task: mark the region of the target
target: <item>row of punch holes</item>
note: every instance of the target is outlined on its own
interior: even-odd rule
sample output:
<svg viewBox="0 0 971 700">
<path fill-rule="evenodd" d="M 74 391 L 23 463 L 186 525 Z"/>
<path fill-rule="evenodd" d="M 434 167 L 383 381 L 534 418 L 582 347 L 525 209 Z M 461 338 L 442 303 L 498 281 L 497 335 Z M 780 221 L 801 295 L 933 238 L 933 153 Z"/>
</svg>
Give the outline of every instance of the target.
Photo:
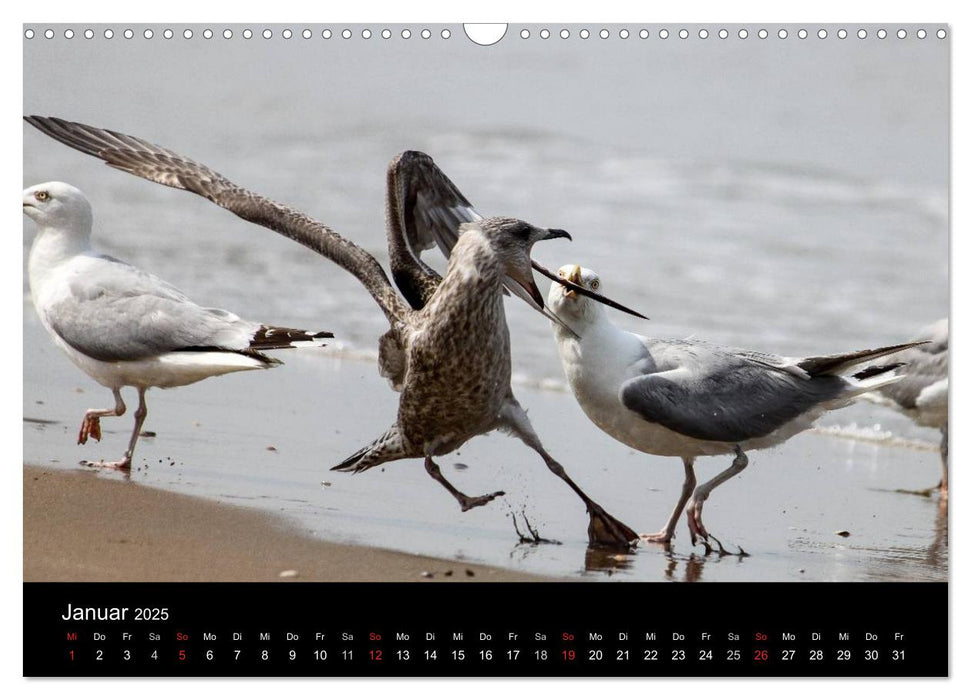
<svg viewBox="0 0 971 700">
<path fill-rule="evenodd" d="M 882 41 L 892 34 L 884 27 L 871 32 L 864 28 L 849 30 L 842 28 L 831 31 L 821 27 L 814 32 L 804 28 L 791 31 L 785 28 L 771 30 L 764 28 L 750 30 L 745 27 L 731 30 L 723 28 L 717 30 L 704 28 L 671 30 L 664 28 L 652 30 L 645 28 L 632 30 L 627 28 L 612 31 L 606 28 L 592 31 L 586 28 L 575 30 L 563 28 L 558 31 L 545 28 L 534 30 L 523 28 L 519 30 L 519 37 L 524 40 L 536 37 L 543 40 L 558 36 L 562 41 L 575 36 L 583 40 L 596 36 L 604 40 L 615 36 L 623 40 L 635 37 L 646 39 L 653 37 L 663 40 L 676 37 L 684 41 L 693 37 L 703 40 L 716 37 L 723 40 L 733 37 L 743 40 L 754 37 L 764 40 L 770 38 L 786 39 L 793 36 L 803 39 L 813 36 L 821 40 L 834 36 L 840 40 L 855 35 L 859 40 L 874 36 Z M 239 36 L 247 40 L 259 36 L 266 40 L 278 37 L 288 40 L 298 36 L 308 41 L 318 34 L 308 28 L 297 31 L 289 28 L 275 30 L 266 28 L 255 32 L 248 28 L 236 31 L 227 28 L 217 32 L 210 28 L 198 30 L 198 35 L 207 40 L 219 36 L 228 40 Z M 413 31 L 408 27 L 393 31 L 387 27 L 378 31 L 363 27 L 357 31 L 357 37 L 367 40 L 378 36 L 387 40 L 399 35 L 404 41 L 416 36 L 426 40 L 436 35 L 445 40 L 451 39 L 453 32 L 449 27 L 434 31 L 427 28 Z M 464 25 L 465 33 L 471 41 L 481 45 L 495 44 L 505 36 L 507 25 Z M 351 40 L 356 34 L 350 27 L 339 30 L 323 28 L 318 35 L 326 40 L 338 37 Z M 130 40 L 138 36 L 150 40 L 156 37 L 156 30 L 147 27 L 139 33 L 130 27 L 118 31 L 118 35 Z M 169 27 L 160 31 L 161 38 L 171 39 L 178 35 L 187 40 L 197 37 L 197 30 L 186 28 L 178 32 Z M 50 27 L 42 31 L 27 27 L 23 33 L 26 40 L 41 36 L 47 39 L 54 39 L 59 33 Z M 64 39 L 74 39 L 78 34 L 71 27 L 61 30 Z M 86 39 L 94 39 L 98 33 L 88 27 L 79 33 Z M 931 35 L 925 28 L 913 31 L 914 38 L 924 39 Z M 899 39 L 905 39 L 912 34 L 900 27 L 893 34 Z M 116 37 L 115 29 L 107 28 L 101 33 L 106 40 Z M 939 39 L 947 38 L 947 29 L 941 28 L 932 33 Z"/>
</svg>

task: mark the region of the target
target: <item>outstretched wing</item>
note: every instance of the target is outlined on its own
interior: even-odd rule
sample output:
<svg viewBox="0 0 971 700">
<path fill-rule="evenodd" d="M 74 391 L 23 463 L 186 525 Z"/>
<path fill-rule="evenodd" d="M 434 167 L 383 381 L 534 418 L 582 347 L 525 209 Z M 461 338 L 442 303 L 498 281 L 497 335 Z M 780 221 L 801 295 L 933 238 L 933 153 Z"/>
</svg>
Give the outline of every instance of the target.
<svg viewBox="0 0 971 700">
<path fill-rule="evenodd" d="M 441 276 L 421 260 L 422 252 L 437 246 L 447 259 L 458 239 L 458 231 L 461 224 L 478 220 L 482 218 L 452 182 L 435 164 L 429 155 L 417 151 L 405 151 L 394 158 L 389 165 L 387 175 L 387 218 L 389 251 L 393 278 L 400 291 L 415 309 L 423 308 L 441 281 Z"/>
<path fill-rule="evenodd" d="M 246 220 L 271 229 L 304 245 L 341 266 L 360 280 L 393 324 L 402 319 L 409 311 L 395 291 L 380 265 L 374 257 L 330 228 L 300 212 L 238 186 L 207 166 L 141 139 L 116 132 L 51 117 L 28 116 L 25 120 L 44 133 L 71 147 L 101 159 L 111 166 L 154 182 L 200 195 Z"/>
</svg>

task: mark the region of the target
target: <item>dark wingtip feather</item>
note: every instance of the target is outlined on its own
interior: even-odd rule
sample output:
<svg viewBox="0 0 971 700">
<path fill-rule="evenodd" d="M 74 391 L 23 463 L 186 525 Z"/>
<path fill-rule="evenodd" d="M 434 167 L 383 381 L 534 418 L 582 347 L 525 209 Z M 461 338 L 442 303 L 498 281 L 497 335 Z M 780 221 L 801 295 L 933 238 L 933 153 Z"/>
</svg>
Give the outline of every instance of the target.
<svg viewBox="0 0 971 700">
<path fill-rule="evenodd" d="M 261 326 L 254 335 L 250 342 L 249 348 L 261 351 L 265 350 L 286 349 L 293 348 L 295 343 L 313 343 L 323 338 L 333 338 L 333 332 L 323 331 L 312 333 L 299 329 L 267 326 Z M 324 346 L 322 342 L 317 345 Z"/>
<path fill-rule="evenodd" d="M 918 341 L 872 349 L 834 355 L 804 358 L 797 365 L 811 376 L 816 376 L 830 374 L 838 374 L 851 367 L 910 348 L 926 344 L 929 341 Z"/>
<path fill-rule="evenodd" d="M 875 365 L 869 366 L 854 374 L 853 377 L 858 380 L 862 380 L 877 376 L 896 369 L 900 367 L 906 366 L 907 363 L 903 362 L 897 362 L 884 365 Z"/>
</svg>

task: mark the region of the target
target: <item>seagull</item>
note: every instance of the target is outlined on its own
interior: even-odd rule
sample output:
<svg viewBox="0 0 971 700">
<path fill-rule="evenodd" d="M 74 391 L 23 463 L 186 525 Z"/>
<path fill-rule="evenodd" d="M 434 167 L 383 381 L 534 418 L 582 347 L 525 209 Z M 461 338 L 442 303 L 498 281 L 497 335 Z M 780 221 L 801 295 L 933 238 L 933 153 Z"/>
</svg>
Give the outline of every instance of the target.
<svg viewBox="0 0 971 700">
<path fill-rule="evenodd" d="M 566 378 L 583 411 L 603 431 L 632 448 L 654 455 L 682 457 L 685 473 L 681 496 L 662 531 L 640 537 L 648 542 L 669 543 L 686 504 L 688 525 L 693 546 L 700 538 L 710 553 L 710 538 L 726 553 L 718 540 L 710 535 L 702 521 L 702 507 L 714 489 L 746 468 L 748 462 L 747 451 L 775 446 L 804 430 L 825 412 L 848 405 L 860 394 L 886 386 L 902 378 L 890 372 L 902 363 L 870 365 L 850 375 L 854 367 L 919 344 L 913 343 L 830 356 L 798 358 L 721 347 L 694 340 L 650 339 L 615 327 L 601 307 L 558 285 L 552 285 L 548 298 L 549 307 L 573 332 L 554 324 L 554 335 Z M 735 454 L 731 466 L 707 482 L 697 486 L 693 463 L 697 457 Z M 602 279 L 593 271 L 573 264 L 560 267 L 558 275 L 586 288 L 599 292 Z"/>
<path fill-rule="evenodd" d="M 427 473 L 455 498 L 463 511 L 488 503 L 504 492 L 467 496 L 445 479 L 433 458 L 453 452 L 471 438 L 498 429 L 518 438 L 539 454 L 547 466 L 581 498 L 589 514 L 588 537 L 591 544 L 626 547 L 637 540 L 637 533 L 609 514 L 581 490 L 558 461 L 547 452 L 510 387 L 511 368 L 510 345 L 502 298 L 505 287 L 542 309 L 545 302 L 532 277 L 530 251 L 536 242 L 571 237 L 564 230 L 541 228 L 517 219 L 501 217 L 479 218 L 461 210 L 463 220 L 457 227 L 435 207 L 415 209 L 414 202 L 436 193 L 454 197 L 456 189 L 423 153 L 409 152 L 392 161 L 388 174 L 387 219 L 393 270 L 406 298 L 399 297 L 379 263 L 367 252 L 309 216 L 240 187 L 208 167 L 143 140 L 123 134 L 54 118 L 24 117 L 30 124 L 65 144 L 99 158 L 114 167 L 161 184 L 199 194 L 244 219 L 265 226 L 314 250 L 350 272 L 364 285 L 386 317 L 391 328 L 379 341 L 379 370 L 400 393 L 397 420 L 381 436 L 332 469 L 356 473 L 403 458 L 422 458 Z M 452 250 L 444 276 L 439 276 L 408 248 L 408 240 L 402 228 L 422 226 L 422 212 L 437 218 L 425 236 L 446 230 Z M 409 163 L 419 163 L 421 178 L 399 178 Z M 422 177 L 429 178 L 432 186 L 420 195 Z"/>
<path fill-rule="evenodd" d="M 902 381 L 882 387 L 878 391 L 867 394 L 863 397 L 876 403 L 889 406 L 911 418 L 917 425 L 939 429 L 943 433 L 940 445 L 942 464 L 942 478 L 938 487 L 942 498 L 946 500 L 948 491 L 948 406 L 949 384 L 949 321 L 945 317 L 924 328 L 916 337 L 930 340 L 927 344 L 902 351 L 889 359 L 907 364 L 907 374 Z"/>
<path fill-rule="evenodd" d="M 56 343 L 80 369 L 113 392 L 115 407 L 86 411 L 77 441 L 84 445 L 89 437 L 101 441 L 100 418 L 123 415 L 127 410 L 120 391 L 123 386 L 136 387 L 139 400 L 133 432 L 123 458 L 116 461 L 82 461 L 82 465 L 130 471 L 137 440 L 147 415 L 145 395 L 149 387 L 167 388 L 188 385 L 206 378 L 237 371 L 271 368 L 282 363 L 266 355 L 264 351 L 306 345 L 322 345 L 320 339 L 334 336 L 329 332 L 316 333 L 249 322 L 226 310 L 200 307 L 172 285 L 127 263 L 93 250 L 91 240 L 93 217 L 90 202 L 78 188 L 62 182 L 47 182 L 23 190 L 23 212 L 39 226 L 29 256 L 28 273 L 32 299 L 41 322 Z"/>
</svg>

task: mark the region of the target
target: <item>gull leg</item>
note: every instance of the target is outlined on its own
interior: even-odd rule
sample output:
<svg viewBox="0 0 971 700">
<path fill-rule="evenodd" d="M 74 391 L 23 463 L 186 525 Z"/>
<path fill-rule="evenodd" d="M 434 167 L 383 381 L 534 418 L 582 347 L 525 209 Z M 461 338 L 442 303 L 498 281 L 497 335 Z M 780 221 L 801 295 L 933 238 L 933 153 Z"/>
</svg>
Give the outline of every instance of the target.
<svg viewBox="0 0 971 700">
<path fill-rule="evenodd" d="M 470 497 L 461 492 L 452 485 L 442 474 L 437 464 L 432 460 L 430 456 L 426 456 L 425 461 L 425 468 L 429 475 L 443 486 L 459 503 L 463 512 L 467 511 L 475 507 L 487 504 L 494 499 L 499 496 L 505 495 L 503 491 L 499 491 L 489 494 L 474 497 Z"/>
<path fill-rule="evenodd" d="M 108 416 L 120 416 L 124 414 L 126 410 L 126 406 L 121 396 L 120 389 L 116 388 L 112 390 L 115 401 L 115 407 L 111 409 L 90 409 L 86 412 L 81 425 L 78 438 L 78 444 L 84 444 L 88 441 L 89 436 L 100 442 L 101 438 L 100 418 Z"/>
<path fill-rule="evenodd" d="M 687 502 L 695 487 L 697 482 L 694 470 L 694 457 L 684 457 L 683 461 L 685 472 L 685 476 L 680 497 L 664 528 L 660 532 L 639 536 L 643 540 L 654 543 L 668 543 L 673 539 L 675 528 Z"/>
<path fill-rule="evenodd" d="M 927 497 L 931 497 L 936 489 L 940 497 L 940 506 L 946 509 L 948 497 L 948 426 L 947 423 L 941 428 L 941 439 L 940 448 L 942 468 L 942 478 L 936 486 L 923 489 L 914 490 L 906 489 L 897 489 L 897 493 L 909 494 Z"/>
<path fill-rule="evenodd" d="M 740 446 L 736 445 L 735 450 L 736 456 L 730 467 L 717 475 L 712 479 L 696 488 L 687 506 L 688 525 L 691 534 L 692 546 L 696 543 L 699 537 L 705 542 L 706 547 L 710 552 L 710 546 L 706 543 L 709 538 L 714 539 L 724 554 L 724 549 L 718 540 L 710 536 L 702 522 L 702 509 L 705 501 L 714 489 L 746 468 L 748 464 L 748 458 L 742 451 Z"/>
<path fill-rule="evenodd" d="M 941 430 L 942 434 L 941 448 L 942 466 L 942 479 L 939 486 L 940 494 L 942 501 L 946 500 L 948 496 L 948 426 L 946 422 Z"/>
<path fill-rule="evenodd" d="M 94 467 L 116 469 L 127 472 L 130 471 L 132 458 L 137 441 L 142 427 L 147 416 L 147 407 L 145 399 L 146 388 L 138 388 L 139 400 L 139 404 L 134 414 L 135 420 L 134 428 L 130 439 L 129 444 L 124 456 L 121 460 L 109 462 L 105 461 L 98 461 L 96 462 L 85 460 L 81 462 L 82 465 Z M 120 394 L 118 396 L 120 400 Z"/>
<path fill-rule="evenodd" d="M 609 514 L 600 506 L 586 495 L 570 478 L 563 467 L 544 449 L 525 412 L 511 394 L 499 415 L 499 427 L 511 433 L 540 454 L 549 469 L 567 484 L 584 502 L 589 516 L 588 535 L 589 543 L 595 545 L 628 546 L 639 538 L 636 532 Z"/>
</svg>

